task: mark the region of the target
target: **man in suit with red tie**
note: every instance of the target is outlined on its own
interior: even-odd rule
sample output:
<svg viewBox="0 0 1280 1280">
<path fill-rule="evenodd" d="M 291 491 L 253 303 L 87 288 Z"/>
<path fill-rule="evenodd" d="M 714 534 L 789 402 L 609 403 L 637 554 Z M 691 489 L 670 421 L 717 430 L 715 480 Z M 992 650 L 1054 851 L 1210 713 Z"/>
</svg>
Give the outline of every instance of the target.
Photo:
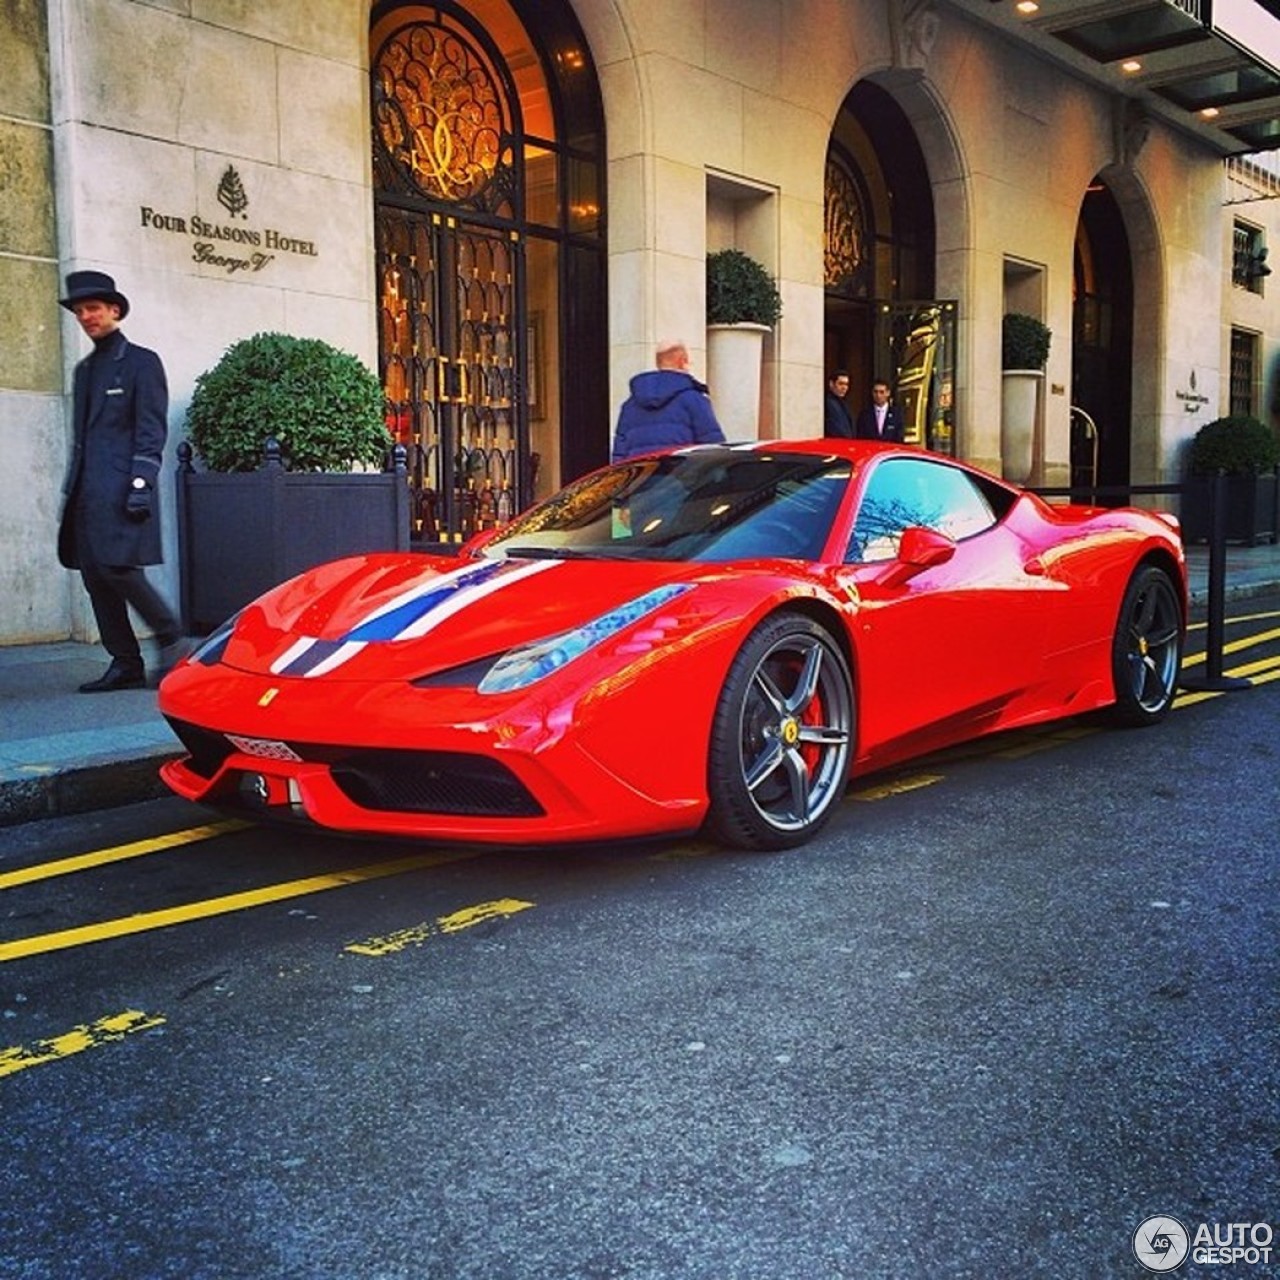
<svg viewBox="0 0 1280 1280">
<path fill-rule="evenodd" d="M 872 384 L 872 404 L 859 412 L 855 426 L 855 437 L 877 439 L 901 443 L 903 439 L 903 422 L 899 410 L 890 403 L 890 388 L 886 381 L 878 379 Z"/>
</svg>

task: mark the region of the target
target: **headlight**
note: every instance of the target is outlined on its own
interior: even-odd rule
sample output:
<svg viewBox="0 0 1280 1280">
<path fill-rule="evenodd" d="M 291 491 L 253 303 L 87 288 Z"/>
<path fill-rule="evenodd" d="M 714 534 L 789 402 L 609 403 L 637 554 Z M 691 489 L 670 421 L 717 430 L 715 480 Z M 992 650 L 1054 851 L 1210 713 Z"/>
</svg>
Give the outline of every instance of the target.
<svg viewBox="0 0 1280 1280">
<path fill-rule="evenodd" d="M 507 652 L 488 671 L 477 686 L 480 693 L 503 693 L 521 689 L 550 675 L 592 648 L 606 641 L 644 616 L 660 608 L 689 589 L 691 584 L 673 584 L 655 589 L 575 629 Z"/>
</svg>

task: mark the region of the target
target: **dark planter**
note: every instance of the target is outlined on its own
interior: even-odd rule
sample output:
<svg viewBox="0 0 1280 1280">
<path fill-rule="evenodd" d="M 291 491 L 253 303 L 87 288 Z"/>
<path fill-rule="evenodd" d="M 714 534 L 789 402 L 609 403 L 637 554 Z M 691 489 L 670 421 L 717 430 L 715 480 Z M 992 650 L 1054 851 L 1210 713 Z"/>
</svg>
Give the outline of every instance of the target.
<svg viewBox="0 0 1280 1280">
<path fill-rule="evenodd" d="M 1226 542 L 1253 545 L 1277 541 L 1277 529 L 1280 524 L 1280 477 L 1273 473 L 1254 476 L 1227 476 L 1226 481 Z M 1210 497 L 1212 478 L 1193 475 L 1186 483 L 1181 504 L 1180 517 L 1184 542 L 1207 542 L 1210 534 Z"/>
<path fill-rule="evenodd" d="M 177 513 L 182 621 L 189 635 L 204 635 L 269 588 L 315 565 L 352 554 L 409 549 L 409 495 L 403 448 L 397 449 L 394 469 L 381 473 L 326 474 L 284 471 L 275 452 L 256 473 L 215 473 L 194 471 L 190 445 L 180 445 L 177 481 Z"/>
</svg>

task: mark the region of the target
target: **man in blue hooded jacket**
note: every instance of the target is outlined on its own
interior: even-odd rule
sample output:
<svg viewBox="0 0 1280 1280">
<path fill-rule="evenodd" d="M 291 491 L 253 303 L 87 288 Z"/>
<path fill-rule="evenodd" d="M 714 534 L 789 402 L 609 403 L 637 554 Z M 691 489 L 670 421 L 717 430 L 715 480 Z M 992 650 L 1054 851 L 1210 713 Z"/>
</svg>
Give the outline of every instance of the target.
<svg viewBox="0 0 1280 1280">
<path fill-rule="evenodd" d="M 724 433 L 717 420 L 707 394 L 707 387 L 688 372 L 689 356 L 684 341 L 673 339 L 660 342 L 656 350 L 656 369 L 635 375 L 630 382 L 631 393 L 620 410 L 612 451 L 613 462 L 662 448 L 694 444 L 725 442 Z"/>
</svg>

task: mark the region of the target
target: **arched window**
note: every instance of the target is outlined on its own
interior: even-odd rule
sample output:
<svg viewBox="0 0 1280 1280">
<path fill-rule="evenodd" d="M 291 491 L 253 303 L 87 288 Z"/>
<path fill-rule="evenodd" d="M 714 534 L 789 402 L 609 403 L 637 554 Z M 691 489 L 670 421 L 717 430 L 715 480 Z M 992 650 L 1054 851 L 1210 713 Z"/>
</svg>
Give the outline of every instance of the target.
<svg viewBox="0 0 1280 1280">
<path fill-rule="evenodd" d="M 508 517 L 531 500 L 605 458 L 608 449 L 602 126 L 595 72 L 573 14 L 561 0 L 522 5 L 504 0 L 409 5 L 384 0 L 371 17 L 371 110 L 380 323 L 379 350 L 389 425 L 409 452 L 415 499 L 414 536 L 424 541 L 456 541 Z"/>
</svg>

